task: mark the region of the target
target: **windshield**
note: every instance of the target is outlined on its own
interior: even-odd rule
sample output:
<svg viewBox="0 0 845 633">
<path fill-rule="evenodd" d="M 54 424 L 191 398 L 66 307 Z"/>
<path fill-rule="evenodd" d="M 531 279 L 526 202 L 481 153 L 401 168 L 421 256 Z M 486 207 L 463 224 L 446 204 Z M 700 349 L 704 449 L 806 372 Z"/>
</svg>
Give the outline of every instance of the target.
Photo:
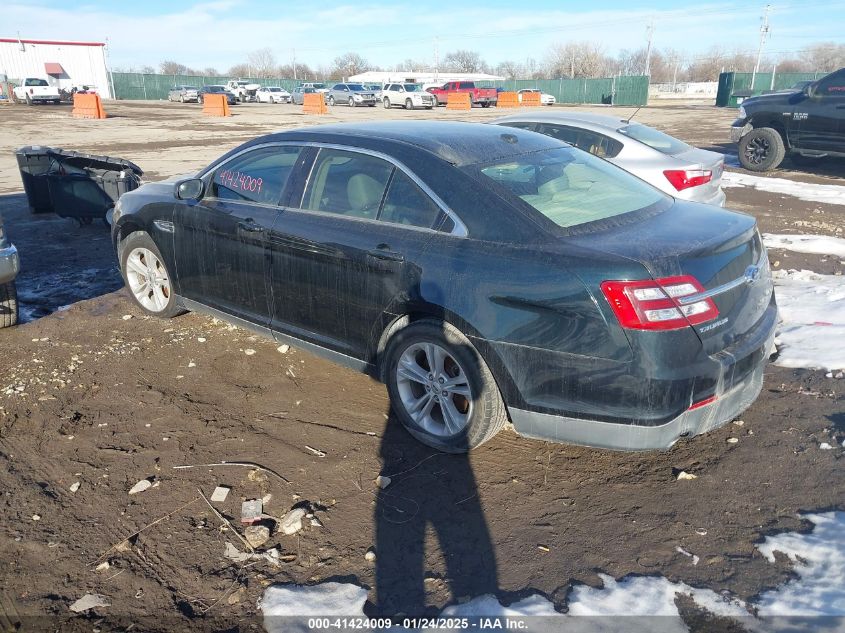
<svg viewBox="0 0 845 633">
<path fill-rule="evenodd" d="M 195 87 L 191 86 L 186 86 L 185 85 L 184 90 L 194 91 L 199 90 Z"/>
<path fill-rule="evenodd" d="M 207 92 L 222 92 L 226 89 L 222 86 L 215 85 L 211 85 L 209 86 L 205 86 L 204 89 Z"/>
<path fill-rule="evenodd" d="M 665 194 L 610 163 L 574 148 L 555 148 L 481 165 L 479 172 L 505 189 L 507 193 L 519 198 L 561 227 L 571 227 L 642 210 L 669 199 Z"/>
<path fill-rule="evenodd" d="M 662 153 L 669 155 L 673 155 L 681 153 L 691 149 L 690 146 L 675 138 L 645 125 L 639 124 L 631 124 L 618 129 L 618 132 L 643 143 Z"/>
<path fill-rule="evenodd" d="M 275 92 L 281 92 L 281 88 L 275 87 L 270 87 L 266 89 L 268 90 L 266 91 Z"/>
<path fill-rule="evenodd" d="M 49 85 L 47 81 L 42 79 L 27 79 L 24 86 L 33 87 L 43 87 Z"/>
<path fill-rule="evenodd" d="M 422 88 L 419 84 L 407 83 L 403 85 L 405 86 L 404 87 L 407 92 L 422 92 Z"/>
<path fill-rule="evenodd" d="M 325 88 L 325 84 L 323 83 L 313 83 L 312 86 L 316 89 L 321 89 Z"/>
<path fill-rule="evenodd" d="M 357 84 L 347 84 L 348 88 L 352 91 L 364 91 L 365 89 L 363 85 Z"/>
</svg>

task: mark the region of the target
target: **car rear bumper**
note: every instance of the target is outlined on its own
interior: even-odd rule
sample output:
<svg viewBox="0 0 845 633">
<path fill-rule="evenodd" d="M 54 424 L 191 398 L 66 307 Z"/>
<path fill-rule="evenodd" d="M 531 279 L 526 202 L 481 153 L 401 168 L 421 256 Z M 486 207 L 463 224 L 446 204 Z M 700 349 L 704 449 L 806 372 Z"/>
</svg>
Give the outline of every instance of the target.
<svg viewBox="0 0 845 633">
<path fill-rule="evenodd" d="M 0 249 L 0 283 L 7 283 L 15 279 L 19 271 L 19 258 L 17 250 L 14 245 L 9 245 L 8 247 Z"/>
<path fill-rule="evenodd" d="M 614 410 L 614 418 L 588 419 L 572 413 L 541 411 L 508 405 L 508 411 L 516 432 L 527 437 L 610 449 L 632 451 L 670 448 L 681 436 L 702 434 L 719 427 L 734 419 L 752 404 L 761 391 L 765 365 L 772 351 L 777 317 L 776 303 L 772 300 L 758 324 L 733 347 L 713 356 L 704 356 L 701 362 L 669 372 L 663 378 L 636 376 L 637 370 L 631 367 L 618 378 L 609 378 L 604 391 L 607 400 L 614 399 L 610 394 L 625 380 L 640 383 L 642 389 L 628 389 L 629 396 L 621 407 L 619 402 L 608 403 L 608 411 Z M 655 404 L 662 394 L 675 403 L 675 412 L 660 420 L 660 406 Z M 600 401 L 604 395 L 593 393 Z M 693 401 L 702 405 L 689 407 Z"/>
</svg>

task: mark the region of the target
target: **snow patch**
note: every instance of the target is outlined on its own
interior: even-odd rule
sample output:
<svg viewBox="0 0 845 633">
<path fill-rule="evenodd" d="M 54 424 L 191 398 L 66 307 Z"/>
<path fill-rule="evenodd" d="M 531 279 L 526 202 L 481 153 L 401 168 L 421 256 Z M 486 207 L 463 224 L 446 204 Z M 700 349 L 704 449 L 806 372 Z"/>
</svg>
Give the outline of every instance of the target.
<svg viewBox="0 0 845 633">
<path fill-rule="evenodd" d="M 835 256 L 845 259 L 845 239 L 841 238 L 819 235 L 763 234 L 763 241 L 765 246 L 770 249 L 774 248 L 790 250 L 795 252 Z"/>
<path fill-rule="evenodd" d="M 831 204 L 845 205 L 845 186 L 808 183 L 773 177 L 764 177 L 734 172 L 723 172 L 721 183 L 723 188 L 732 187 L 750 187 L 771 193 L 792 196 L 807 201 Z"/>
<path fill-rule="evenodd" d="M 484 617 L 563 616 L 556 612 L 552 603 L 541 595 L 532 595 L 505 608 L 493 595 L 488 594 L 473 599 L 465 603 L 446 607 L 441 613 L 441 617 L 465 617 L 469 618 Z"/>
<path fill-rule="evenodd" d="M 842 276 L 820 275 L 804 269 L 772 272 L 781 321 L 775 342 L 778 347 L 779 355 L 775 363 L 780 366 L 796 368 L 800 367 L 833 370 L 845 368 L 845 280 Z"/>
<path fill-rule="evenodd" d="M 787 533 L 767 538 L 757 549 L 771 562 L 775 561 L 774 552 L 778 551 L 788 556 L 798 577 L 773 590 L 761 594 L 755 602 L 760 616 L 845 616 L 845 512 L 803 515 L 816 525 L 809 534 Z"/>
<path fill-rule="evenodd" d="M 272 585 L 266 589 L 259 603 L 259 607 L 264 615 L 264 627 L 270 633 L 309 633 L 306 620 L 310 616 L 331 616 L 364 617 L 363 608 L 368 593 L 367 589 L 351 584 L 331 582 L 312 586 L 286 585 Z M 300 620 L 293 620 L 289 618 L 305 618 Z"/>
</svg>

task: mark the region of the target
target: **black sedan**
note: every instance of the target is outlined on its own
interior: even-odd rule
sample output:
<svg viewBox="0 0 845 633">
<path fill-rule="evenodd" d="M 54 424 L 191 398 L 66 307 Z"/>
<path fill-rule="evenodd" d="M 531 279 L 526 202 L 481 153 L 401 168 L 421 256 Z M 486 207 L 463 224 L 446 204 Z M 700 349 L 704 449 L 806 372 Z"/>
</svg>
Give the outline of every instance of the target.
<svg viewBox="0 0 845 633">
<path fill-rule="evenodd" d="M 204 96 L 207 94 L 222 94 L 226 95 L 228 105 L 234 105 L 238 103 L 237 97 L 226 89 L 225 86 L 219 85 L 206 85 L 199 89 L 197 96 L 198 103 L 202 104 L 204 100 Z"/>
<path fill-rule="evenodd" d="M 124 279 L 140 307 L 151 314 L 170 318 L 185 310 L 204 312 L 308 349 L 384 380 L 398 418 L 419 440 L 444 451 L 463 451 L 489 440 L 510 420 L 518 433 L 533 437 L 627 450 L 670 447 L 680 436 L 701 433 L 726 423 L 751 404 L 760 391 L 764 364 L 771 349 L 777 313 L 767 258 L 753 217 L 674 199 L 605 161 L 549 137 L 522 130 L 455 122 L 386 122 L 301 128 L 260 137 L 224 155 L 193 178 L 148 184 L 121 197 L 114 214 L 113 235 Z"/>
</svg>

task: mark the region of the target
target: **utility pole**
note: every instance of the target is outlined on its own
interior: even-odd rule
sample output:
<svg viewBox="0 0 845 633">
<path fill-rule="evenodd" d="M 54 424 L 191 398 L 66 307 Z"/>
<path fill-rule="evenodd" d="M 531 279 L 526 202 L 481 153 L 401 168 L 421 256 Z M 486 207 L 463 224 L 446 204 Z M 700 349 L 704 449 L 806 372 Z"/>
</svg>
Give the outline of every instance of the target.
<svg viewBox="0 0 845 633">
<path fill-rule="evenodd" d="M 439 60 L 438 42 L 438 38 L 436 35 L 434 38 L 434 82 L 436 83 L 438 82 Z"/>
<path fill-rule="evenodd" d="M 292 59 L 293 75 L 293 79 L 297 81 L 297 76 L 296 57 L 295 48 L 293 48 L 292 51 Z"/>
<path fill-rule="evenodd" d="M 645 63 L 645 75 L 650 77 L 650 56 L 651 52 L 654 29 L 653 21 L 652 20 L 646 28 L 647 40 L 647 47 Z"/>
<path fill-rule="evenodd" d="M 763 16 L 761 17 L 760 38 L 758 52 L 750 86 L 751 90 L 753 91 L 757 74 L 758 74 L 761 61 L 764 44 L 770 33 L 769 21 L 768 19 L 771 5 L 766 5 Z"/>
</svg>

